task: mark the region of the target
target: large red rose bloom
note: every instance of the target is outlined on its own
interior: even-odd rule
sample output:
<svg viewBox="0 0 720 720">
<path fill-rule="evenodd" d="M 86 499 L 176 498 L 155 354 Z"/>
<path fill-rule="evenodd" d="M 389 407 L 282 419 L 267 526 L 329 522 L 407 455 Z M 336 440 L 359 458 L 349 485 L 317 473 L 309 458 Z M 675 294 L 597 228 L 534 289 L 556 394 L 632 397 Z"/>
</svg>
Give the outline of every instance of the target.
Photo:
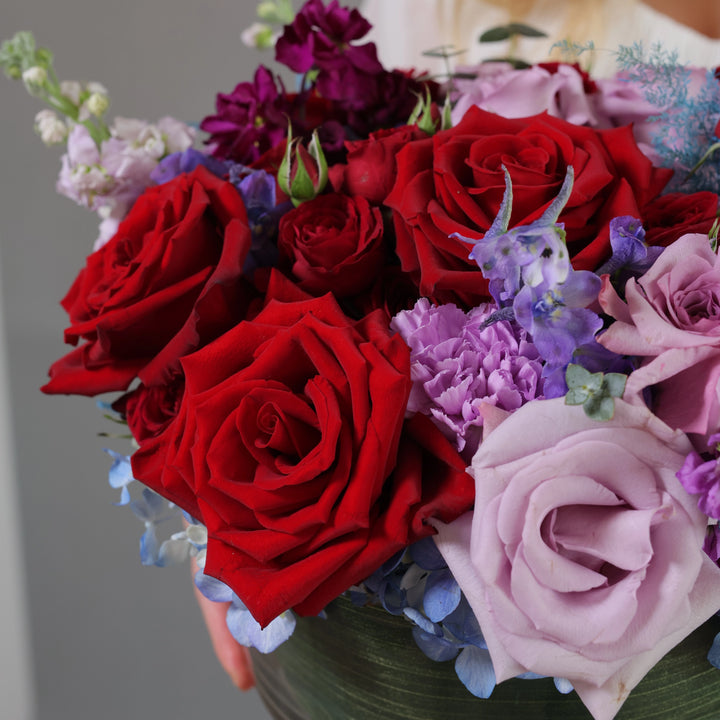
<svg viewBox="0 0 720 720">
<path fill-rule="evenodd" d="M 65 341 L 74 345 L 85 342 L 52 365 L 45 392 L 89 395 L 126 389 L 136 376 L 149 386 L 163 382 L 179 368 L 179 358 L 218 336 L 241 319 L 253 293 L 242 275 L 243 264 L 250 247 L 251 237 L 243 201 L 234 186 L 199 167 L 190 174 L 180 176 L 163 185 L 149 188 L 136 202 L 113 238 L 90 256 L 62 303 L 72 323 L 65 333 Z"/>
<path fill-rule="evenodd" d="M 253 321 L 243 322 L 213 343 L 182 360 L 187 386 L 177 417 L 162 434 L 145 442 L 132 458 L 134 476 L 205 523 L 209 534 L 205 572 L 223 581 L 233 589 L 263 626 L 289 607 L 304 615 L 315 614 L 349 586 L 366 578 L 395 553 L 434 530 L 424 521 L 432 516 L 449 522 L 473 504 L 473 484 L 459 455 L 424 415 L 405 423 L 404 416 L 410 387 L 409 350 L 399 336 L 390 334 L 384 314 L 378 311 L 357 322 L 349 321 L 331 296 L 296 302 L 271 301 Z"/>
<path fill-rule="evenodd" d="M 610 254 L 609 223 L 613 217 L 627 215 L 642 218 L 642 208 L 660 193 L 673 171 L 655 168 L 637 147 L 630 127 L 598 131 L 569 123 L 546 114 L 520 119 L 509 119 L 471 107 L 458 125 L 427 139 L 411 142 L 397 155 L 397 181 L 385 204 L 393 209 L 398 253 L 404 270 L 415 275 L 421 294 L 441 301 L 472 305 L 487 295 L 487 285 L 468 256 L 471 246 L 452 234 L 478 239 L 489 229 L 500 208 L 505 188 L 503 165 L 509 171 L 513 186 L 513 209 L 510 226 L 524 224 L 537 218 L 558 194 L 569 166 L 573 167 L 575 180 L 572 193 L 558 221 L 564 224 L 574 268 L 595 270 Z"/>
</svg>

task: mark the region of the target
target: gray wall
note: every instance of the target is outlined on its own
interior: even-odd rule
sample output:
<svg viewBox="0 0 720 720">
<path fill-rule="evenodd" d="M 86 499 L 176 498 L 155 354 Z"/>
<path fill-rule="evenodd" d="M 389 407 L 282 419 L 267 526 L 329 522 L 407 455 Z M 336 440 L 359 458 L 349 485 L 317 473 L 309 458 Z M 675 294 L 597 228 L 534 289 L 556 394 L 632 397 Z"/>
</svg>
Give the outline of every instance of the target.
<svg viewBox="0 0 720 720">
<path fill-rule="evenodd" d="M 96 229 L 96 217 L 54 192 L 60 152 L 45 148 L 33 132 L 32 121 L 40 103 L 27 96 L 23 87 L 0 76 L 0 255 L 19 498 L 23 532 L 19 539 L 26 565 L 26 594 L 31 625 L 38 720 L 110 720 L 221 717 L 250 720 L 268 718 L 255 693 L 243 694 L 234 689 L 217 664 L 193 599 L 188 568 L 142 568 L 138 558 L 138 539 L 142 528 L 128 510 L 112 506 L 118 495 L 106 485 L 108 461 L 96 432 L 107 427 L 91 399 L 43 396 L 38 392 L 50 363 L 66 351 L 61 338 L 67 319 L 58 304 L 91 249 Z M 167 114 L 195 122 L 213 110 L 215 92 L 231 90 L 238 81 L 249 79 L 261 56 L 241 45 L 238 35 L 254 18 L 255 2 L 245 0 L 1 0 L 0 35 L 3 39 L 22 29 L 33 30 L 40 44 L 53 49 L 60 78 L 101 81 L 111 91 L 111 113 L 151 120 Z M 0 720 L 18 720 L 5 702 L 0 701 Z"/>
</svg>

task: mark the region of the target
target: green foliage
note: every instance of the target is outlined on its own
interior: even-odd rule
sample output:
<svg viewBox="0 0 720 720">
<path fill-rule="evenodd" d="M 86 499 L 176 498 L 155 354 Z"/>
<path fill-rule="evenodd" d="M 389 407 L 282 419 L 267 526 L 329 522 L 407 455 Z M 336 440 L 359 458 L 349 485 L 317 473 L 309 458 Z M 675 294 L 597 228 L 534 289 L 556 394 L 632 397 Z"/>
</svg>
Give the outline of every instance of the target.
<svg viewBox="0 0 720 720">
<path fill-rule="evenodd" d="M 25 71 L 38 66 L 51 74 L 53 57 L 51 52 L 44 48 L 37 48 L 34 37 L 31 32 L 21 31 L 15 34 L 12 39 L 4 41 L 0 47 L 0 65 L 8 77 L 12 79 L 20 79 Z"/>
<path fill-rule="evenodd" d="M 570 364 L 566 371 L 566 382 L 569 388 L 564 400 L 567 405 L 582 405 L 587 416 L 594 420 L 605 421 L 612 419 L 614 412 L 614 398 L 622 398 L 628 376 L 620 373 L 591 373 L 582 366 L 575 364 Z"/>
<path fill-rule="evenodd" d="M 547 37 L 546 33 L 525 24 L 512 22 L 506 25 L 494 27 L 482 33 L 478 39 L 478 42 L 483 43 L 504 41 L 512 38 L 516 36 L 522 37 L 537 38 Z"/>
</svg>

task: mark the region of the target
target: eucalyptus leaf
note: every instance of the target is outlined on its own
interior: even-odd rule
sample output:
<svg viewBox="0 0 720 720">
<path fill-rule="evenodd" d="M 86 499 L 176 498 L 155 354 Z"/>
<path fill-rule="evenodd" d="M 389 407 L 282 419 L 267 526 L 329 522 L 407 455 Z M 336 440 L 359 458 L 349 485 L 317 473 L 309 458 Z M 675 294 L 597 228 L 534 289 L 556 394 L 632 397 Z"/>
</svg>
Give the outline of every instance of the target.
<svg viewBox="0 0 720 720">
<path fill-rule="evenodd" d="M 608 373 L 604 375 L 604 384 L 607 389 L 607 394 L 613 397 L 621 398 L 624 392 L 627 380 L 627 376 L 620 373 Z"/>
</svg>

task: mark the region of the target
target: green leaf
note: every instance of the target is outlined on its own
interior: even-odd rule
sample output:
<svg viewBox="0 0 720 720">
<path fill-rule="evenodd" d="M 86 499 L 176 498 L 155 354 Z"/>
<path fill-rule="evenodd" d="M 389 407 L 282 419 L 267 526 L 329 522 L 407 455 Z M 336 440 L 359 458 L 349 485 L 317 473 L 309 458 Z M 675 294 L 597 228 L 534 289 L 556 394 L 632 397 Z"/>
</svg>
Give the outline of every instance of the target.
<svg viewBox="0 0 720 720">
<path fill-rule="evenodd" d="M 582 405 L 589 399 L 589 395 L 586 389 L 582 388 L 575 388 L 568 390 L 565 396 L 565 404 L 573 406 L 576 405 Z"/>
<path fill-rule="evenodd" d="M 569 388 L 579 388 L 584 386 L 591 373 L 579 364 L 569 364 L 566 370 L 566 382 Z"/>
<path fill-rule="evenodd" d="M 486 31 L 481 34 L 478 39 L 479 43 L 497 42 L 506 40 L 510 38 L 511 34 L 507 26 L 497 26 Z"/>
<path fill-rule="evenodd" d="M 614 414 L 614 400 L 610 397 L 592 397 L 585 402 L 583 408 L 587 416 L 593 420 L 602 421 L 607 421 L 611 420 Z"/>
<path fill-rule="evenodd" d="M 509 39 L 514 36 L 532 37 L 533 38 L 547 37 L 547 34 L 530 26 L 520 23 L 509 23 L 509 24 L 492 28 L 482 33 L 478 39 L 478 42 L 483 43 L 504 41 Z"/>
<path fill-rule="evenodd" d="M 609 396 L 616 398 L 622 398 L 625 388 L 627 380 L 627 376 L 620 373 L 608 373 L 604 375 L 603 382 Z"/>
<path fill-rule="evenodd" d="M 536 38 L 549 37 L 544 32 L 526 24 L 513 22 L 506 26 L 511 34 L 527 37 L 538 37 Z"/>
</svg>

